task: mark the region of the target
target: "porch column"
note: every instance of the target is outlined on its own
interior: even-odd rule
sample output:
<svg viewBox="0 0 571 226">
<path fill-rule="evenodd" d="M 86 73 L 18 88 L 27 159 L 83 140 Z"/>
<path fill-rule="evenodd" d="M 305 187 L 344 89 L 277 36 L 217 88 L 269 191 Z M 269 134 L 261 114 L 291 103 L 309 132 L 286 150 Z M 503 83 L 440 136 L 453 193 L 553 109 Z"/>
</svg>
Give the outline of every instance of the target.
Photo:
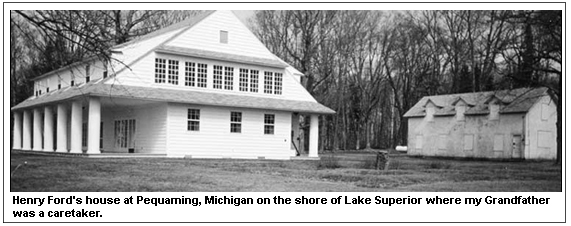
<svg viewBox="0 0 571 226">
<path fill-rule="evenodd" d="M 68 151 L 67 146 L 67 108 L 65 104 L 62 103 L 57 105 L 57 135 L 56 152 L 66 152 Z"/>
<path fill-rule="evenodd" d="M 73 153 L 82 153 L 82 123 L 83 121 L 82 108 L 80 100 L 77 100 L 72 103 L 71 112 L 71 135 L 70 133 L 71 139 L 71 143 L 70 152 Z"/>
<path fill-rule="evenodd" d="M 318 115 L 311 115 L 310 118 L 310 122 L 309 141 L 309 157 L 318 157 L 318 140 L 319 128 L 318 123 L 319 123 L 318 119 Z"/>
<path fill-rule="evenodd" d="M 43 116 L 42 118 L 41 112 L 39 108 L 35 108 L 33 111 L 33 150 L 36 151 L 42 151 L 43 149 L 42 145 L 43 141 L 42 132 L 42 127 L 43 121 L 42 123 Z"/>
<path fill-rule="evenodd" d="M 99 143 L 100 135 L 101 111 L 101 105 L 99 97 L 89 97 L 89 104 L 88 127 L 88 144 L 87 153 L 93 154 L 94 153 L 100 153 L 100 147 Z"/>
<path fill-rule="evenodd" d="M 53 133 L 53 113 L 52 106 L 46 106 L 44 109 L 44 140 L 43 151 L 51 152 L 54 150 L 53 143 L 54 134 Z"/>
<path fill-rule="evenodd" d="M 14 119 L 13 138 L 13 149 L 22 149 L 22 113 L 18 111 L 15 111 L 14 114 Z"/>
<path fill-rule="evenodd" d="M 23 137 L 22 150 L 31 150 L 31 140 L 32 136 L 31 127 L 31 114 L 29 110 L 24 110 L 23 115 Z"/>
</svg>

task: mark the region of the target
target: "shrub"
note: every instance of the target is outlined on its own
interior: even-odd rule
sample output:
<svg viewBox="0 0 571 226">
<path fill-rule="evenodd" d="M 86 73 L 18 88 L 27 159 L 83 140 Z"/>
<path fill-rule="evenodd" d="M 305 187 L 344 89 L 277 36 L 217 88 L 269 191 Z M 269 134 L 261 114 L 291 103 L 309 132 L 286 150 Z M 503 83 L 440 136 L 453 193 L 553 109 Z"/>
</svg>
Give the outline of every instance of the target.
<svg viewBox="0 0 571 226">
<path fill-rule="evenodd" d="M 318 169 L 334 169 L 339 168 L 342 166 L 339 164 L 339 160 L 332 155 L 325 155 L 320 158 L 318 165 Z"/>
<path fill-rule="evenodd" d="M 429 163 L 428 168 L 433 169 L 447 169 L 451 168 L 451 164 L 447 162 L 435 161 L 433 161 Z"/>
</svg>

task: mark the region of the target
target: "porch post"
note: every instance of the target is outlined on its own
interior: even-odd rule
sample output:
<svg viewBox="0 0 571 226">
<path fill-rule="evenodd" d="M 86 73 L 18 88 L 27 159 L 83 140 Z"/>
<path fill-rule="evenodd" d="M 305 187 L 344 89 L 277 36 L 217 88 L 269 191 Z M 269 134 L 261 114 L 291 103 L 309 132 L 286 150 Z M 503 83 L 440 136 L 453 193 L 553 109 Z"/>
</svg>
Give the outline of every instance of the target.
<svg viewBox="0 0 571 226">
<path fill-rule="evenodd" d="M 67 108 L 65 104 L 64 103 L 60 103 L 57 107 L 57 135 L 56 152 L 66 152 L 68 151 L 67 146 Z"/>
<path fill-rule="evenodd" d="M 42 127 L 43 121 L 42 123 L 43 116 L 42 118 L 41 112 L 39 108 L 35 108 L 33 111 L 33 150 L 36 151 L 42 151 L 43 149 L 42 144 L 43 142 Z"/>
<path fill-rule="evenodd" d="M 88 146 L 87 153 L 93 154 L 94 153 L 100 153 L 100 146 L 99 144 L 101 116 L 101 105 L 99 97 L 89 97 L 89 105 L 88 128 Z"/>
<path fill-rule="evenodd" d="M 43 151 L 51 152 L 54 150 L 53 143 L 54 134 L 53 133 L 53 113 L 52 106 L 46 106 L 44 109 L 44 140 Z"/>
<path fill-rule="evenodd" d="M 80 100 L 77 100 L 72 102 L 71 113 L 71 135 L 70 133 L 71 139 L 70 137 L 71 141 L 70 153 L 82 153 L 82 125 L 83 119 L 82 112 L 82 108 Z"/>
<path fill-rule="evenodd" d="M 22 149 L 22 116 L 20 111 L 14 111 L 14 119 L 13 138 L 13 149 Z"/>
<path fill-rule="evenodd" d="M 319 123 L 318 119 L 318 115 L 314 114 L 310 116 L 310 120 L 309 143 L 309 157 L 318 157 L 318 140 L 319 128 L 318 123 Z"/>
<path fill-rule="evenodd" d="M 29 110 L 24 110 L 23 115 L 23 137 L 22 150 L 31 150 L 31 140 L 32 136 L 31 129 L 31 114 Z"/>
</svg>

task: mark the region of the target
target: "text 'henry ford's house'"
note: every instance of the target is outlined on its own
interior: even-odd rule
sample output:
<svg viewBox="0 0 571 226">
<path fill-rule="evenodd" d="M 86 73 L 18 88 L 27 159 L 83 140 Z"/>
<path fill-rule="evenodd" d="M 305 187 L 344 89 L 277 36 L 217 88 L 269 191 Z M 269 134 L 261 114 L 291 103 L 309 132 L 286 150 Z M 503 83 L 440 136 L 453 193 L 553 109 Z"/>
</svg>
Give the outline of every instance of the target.
<svg viewBox="0 0 571 226">
<path fill-rule="evenodd" d="M 14 119 L 13 149 L 53 152 L 62 152 L 96 154 L 105 153 L 134 153 L 157 154 L 174 157 L 221 158 L 251 158 L 288 159 L 296 155 L 295 144 L 300 133 L 299 119 L 301 115 L 310 116 L 308 157 L 318 157 L 318 115 L 335 113 L 319 103 L 300 85 L 301 73 L 271 53 L 231 11 L 216 11 L 205 13 L 112 48 L 110 62 L 94 57 L 45 74 L 35 79 L 33 96 L 12 108 Z"/>
<path fill-rule="evenodd" d="M 557 150 L 556 139 L 557 132 L 556 127 L 557 116 L 555 103 L 550 98 L 545 88 L 532 89 L 522 88 L 521 89 L 500 91 L 457 94 L 424 97 L 418 102 L 404 115 L 408 120 L 408 155 L 489 158 L 542 159 L 555 159 Z"/>
</svg>

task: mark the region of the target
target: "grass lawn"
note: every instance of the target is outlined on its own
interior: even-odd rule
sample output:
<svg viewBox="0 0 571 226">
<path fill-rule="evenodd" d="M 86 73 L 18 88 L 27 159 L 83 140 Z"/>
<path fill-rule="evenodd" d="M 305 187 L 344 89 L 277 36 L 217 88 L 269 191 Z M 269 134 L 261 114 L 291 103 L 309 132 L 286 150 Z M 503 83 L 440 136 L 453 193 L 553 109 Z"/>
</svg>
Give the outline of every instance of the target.
<svg viewBox="0 0 571 226">
<path fill-rule="evenodd" d="M 227 160 L 155 158 L 93 158 L 33 155 L 11 152 L 11 168 L 10 188 L 11 192 L 26 191 L 111 191 L 154 191 L 189 192 L 196 191 L 245 192 L 258 191 L 262 192 L 297 191 L 354 191 L 358 192 L 377 191 L 474 191 L 561 191 L 562 181 L 561 167 L 549 162 L 526 161 L 522 162 L 515 162 L 412 158 L 402 155 L 392 155 L 389 170 L 385 171 L 373 170 L 375 155 L 366 153 L 324 154 L 321 161 Z"/>
</svg>

